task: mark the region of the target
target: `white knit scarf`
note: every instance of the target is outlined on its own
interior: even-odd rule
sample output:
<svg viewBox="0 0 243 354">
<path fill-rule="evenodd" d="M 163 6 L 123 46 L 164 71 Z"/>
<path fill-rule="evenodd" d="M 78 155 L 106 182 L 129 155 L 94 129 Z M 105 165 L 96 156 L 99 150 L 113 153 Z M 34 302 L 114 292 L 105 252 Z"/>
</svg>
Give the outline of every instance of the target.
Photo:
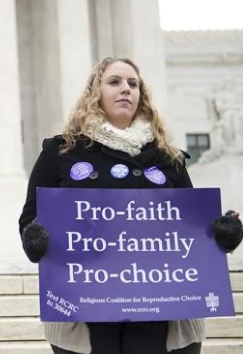
<svg viewBox="0 0 243 354">
<path fill-rule="evenodd" d="M 92 119 L 89 121 L 88 130 L 87 130 L 89 137 L 102 144 L 110 148 L 128 153 L 130 156 L 134 156 L 138 155 L 141 151 L 142 147 L 146 145 L 148 142 L 152 142 L 154 139 L 151 129 L 151 123 L 146 121 L 138 116 L 132 123 L 128 128 L 122 129 L 117 128 L 108 122 L 103 123 L 93 130 Z"/>
</svg>

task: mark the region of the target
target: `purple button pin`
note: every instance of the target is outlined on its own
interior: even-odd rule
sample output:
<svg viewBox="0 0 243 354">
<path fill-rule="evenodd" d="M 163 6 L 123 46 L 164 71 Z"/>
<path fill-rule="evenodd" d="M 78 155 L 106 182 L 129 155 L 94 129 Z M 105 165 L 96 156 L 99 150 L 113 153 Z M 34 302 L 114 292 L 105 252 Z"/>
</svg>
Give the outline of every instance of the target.
<svg viewBox="0 0 243 354">
<path fill-rule="evenodd" d="M 156 184 L 164 184 L 166 181 L 166 177 L 162 171 L 160 170 L 155 166 L 149 168 L 145 170 L 144 169 L 144 174 L 147 179 Z"/>
<path fill-rule="evenodd" d="M 111 174 L 114 178 L 121 179 L 125 178 L 129 173 L 129 169 L 126 165 L 122 164 L 118 164 L 114 165 L 111 169 Z"/>
<path fill-rule="evenodd" d="M 74 180 L 82 180 L 88 177 L 93 170 L 93 167 L 91 163 L 87 162 L 77 162 L 79 163 L 75 163 L 71 168 L 70 173 L 70 177 Z"/>
</svg>

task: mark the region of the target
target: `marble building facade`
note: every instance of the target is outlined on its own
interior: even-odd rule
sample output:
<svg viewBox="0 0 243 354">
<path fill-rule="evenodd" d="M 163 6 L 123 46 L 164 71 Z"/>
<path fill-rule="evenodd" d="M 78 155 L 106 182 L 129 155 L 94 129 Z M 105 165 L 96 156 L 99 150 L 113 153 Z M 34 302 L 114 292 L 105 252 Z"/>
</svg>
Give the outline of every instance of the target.
<svg viewBox="0 0 243 354">
<path fill-rule="evenodd" d="M 177 146 L 185 150 L 194 149 L 198 155 L 208 146 L 211 152 L 206 159 L 217 157 L 210 162 L 193 164 L 188 168 L 195 186 L 221 186 L 224 208 L 233 207 L 243 213 L 242 190 L 233 186 L 240 185 L 243 177 L 243 161 L 241 147 L 241 136 L 238 134 L 237 156 L 228 153 L 223 149 L 214 150 L 215 144 L 210 114 L 215 117 L 221 108 L 217 95 L 221 89 L 225 95 L 224 86 L 226 82 L 233 82 L 238 96 L 243 85 L 243 31 L 162 32 L 160 28 L 158 1 L 151 0 L 0 0 L 0 132 L 0 212 L 1 241 L 0 254 L 0 296 L 1 305 L 0 342 L 0 353 L 49 354 L 50 349 L 44 338 L 43 330 L 39 321 L 37 266 L 30 263 L 24 254 L 18 233 L 17 221 L 25 198 L 28 174 L 41 148 L 43 138 L 60 132 L 72 107 L 79 96 L 93 65 L 103 57 L 113 55 L 132 58 L 139 66 L 147 83 L 151 86 L 155 103 L 166 118 L 167 125 L 173 132 Z M 242 353 L 243 269 L 242 245 L 229 259 L 237 317 L 212 321 L 207 324 L 208 339 L 203 349 L 203 354 Z M 233 101 L 234 112 L 237 104 L 241 110 L 243 100 L 226 95 L 226 102 Z M 217 110 L 211 109 L 215 102 Z"/>
<path fill-rule="evenodd" d="M 239 85 L 243 85 L 243 31 L 200 31 L 162 32 L 160 28 L 158 5 L 156 0 L 149 3 L 145 0 L 124 1 L 94 0 L 90 1 L 70 0 L 40 1 L 32 0 L 0 1 L 0 39 L 2 47 L 0 69 L 1 78 L 0 91 L 1 110 L 0 115 L 0 127 L 4 134 L 1 140 L 0 175 L 0 187 L 3 195 L 1 207 L 11 204 L 2 223 L 2 230 L 10 227 L 9 232 L 14 241 L 3 254 L 18 254 L 20 245 L 16 240 L 16 218 L 22 205 L 26 187 L 26 179 L 39 152 L 43 138 L 60 132 L 72 107 L 79 96 L 93 65 L 101 58 L 111 55 L 130 57 L 137 62 L 146 81 L 152 89 L 154 101 L 166 119 L 167 124 L 173 132 L 176 145 L 185 150 L 190 150 L 190 141 L 203 142 L 207 136 L 209 148 L 212 144 L 208 104 L 208 100 L 216 89 L 222 86 L 227 78 L 233 80 Z M 10 197 L 6 191 L 12 189 L 14 197 Z M 145 16 L 149 10 L 150 16 Z M 124 22 L 127 26 L 120 26 Z"/>
<path fill-rule="evenodd" d="M 40 0 L 0 0 L 0 41 L 1 45 L 0 66 L 0 129 L 3 133 L 0 144 L 1 151 L 0 160 L 0 210 L 4 210 L 4 216 L 0 222 L 3 238 L 6 232 L 8 236 L 0 252 L 0 264 L 0 269 L 6 269 L 6 259 L 12 259 L 15 265 L 15 257 L 24 258 L 18 234 L 17 221 L 25 197 L 27 177 L 40 150 L 43 138 L 51 136 L 60 132 L 73 106 L 80 95 L 92 67 L 97 61 L 106 56 L 130 57 L 138 64 L 146 80 L 153 89 L 156 104 L 166 113 L 167 106 L 163 38 L 160 27 L 158 2 L 154 0 L 148 2 L 144 0 L 68 0 Z"/>
<path fill-rule="evenodd" d="M 243 30 L 226 30 L 224 31 L 178 31 L 164 32 L 168 91 L 170 112 L 170 116 L 174 121 L 176 125 L 174 131 L 177 145 L 184 149 L 188 150 L 188 135 L 209 135 L 209 147 L 214 143 L 211 132 L 210 111 L 209 102 L 216 91 L 223 89 L 227 82 L 231 82 L 243 90 Z M 243 109 L 243 96 L 240 104 Z"/>
</svg>

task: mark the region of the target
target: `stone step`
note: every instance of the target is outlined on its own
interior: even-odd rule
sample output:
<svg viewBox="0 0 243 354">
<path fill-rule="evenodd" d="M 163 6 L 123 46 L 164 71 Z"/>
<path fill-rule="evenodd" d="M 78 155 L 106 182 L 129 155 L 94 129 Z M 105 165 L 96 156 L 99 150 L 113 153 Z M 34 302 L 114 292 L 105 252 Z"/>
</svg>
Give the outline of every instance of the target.
<svg viewBox="0 0 243 354">
<path fill-rule="evenodd" d="M 242 314 L 243 312 L 243 293 L 233 293 L 233 298 L 235 310 L 236 315 L 237 314 Z"/>
<path fill-rule="evenodd" d="M 243 316 L 241 315 L 237 315 L 239 316 L 231 317 L 209 318 L 206 321 L 206 333 L 207 337 L 219 338 L 222 337 L 222 338 L 226 337 L 237 338 L 243 338 Z"/>
<path fill-rule="evenodd" d="M 243 352 L 243 339 L 237 339 L 231 338 L 233 339 L 208 339 L 203 343 L 202 350 L 201 354 L 242 354 Z"/>
<path fill-rule="evenodd" d="M 16 342 L 0 342 L 0 354 L 53 354 L 48 343 L 44 341 L 35 341 L 27 342 L 20 341 Z M 207 339 L 203 344 L 202 350 L 202 354 L 243 354 L 243 340 L 235 339 L 223 339 L 219 340 L 211 339 Z"/>
<path fill-rule="evenodd" d="M 39 316 L 39 295 L 5 295 L 0 297 L 0 317 L 18 317 L 22 316 L 24 317 L 35 316 Z M 233 295 L 236 314 L 243 314 L 243 293 L 234 293 Z"/>
<path fill-rule="evenodd" d="M 44 332 L 43 325 L 39 318 L 27 317 L 21 317 L 19 318 L 0 318 L 0 341 L 31 341 L 44 340 Z"/>
<path fill-rule="evenodd" d="M 39 283 L 38 276 L 32 275 L 16 275 L 18 276 L 12 275 L 1 275 L 0 278 L 0 295 L 7 295 L 34 294 L 38 294 L 39 292 Z"/>
<path fill-rule="evenodd" d="M 0 354 L 53 354 L 49 344 L 45 341 L 34 341 L 30 342 L 19 341 L 15 342 L 0 342 Z"/>
<path fill-rule="evenodd" d="M 5 295 L 7 296 L 0 296 L 0 318 L 3 317 L 14 317 L 39 316 L 40 311 L 39 310 L 39 299 L 38 295 L 19 295 L 11 296 Z"/>
<path fill-rule="evenodd" d="M 39 284 L 38 275 L 0 275 L 0 295 L 29 294 L 39 294 Z M 230 272 L 230 276 L 232 288 L 234 292 L 243 292 L 243 272 Z"/>
<path fill-rule="evenodd" d="M 0 341 L 18 341 L 20 340 L 25 341 L 29 341 L 44 340 L 44 336 L 43 325 L 39 318 L 26 317 L 24 318 L 0 318 Z M 206 320 L 206 333 L 208 338 L 243 338 L 243 332 L 242 330 L 243 326 L 243 316 L 238 316 L 236 317 L 229 317 L 209 319 Z"/>
<path fill-rule="evenodd" d="M 230 278 L 232 290 L 235 292 L 243 292 L 243 272 L 233 272 L 231 273 L 230 274 Z"/>
<path fill-rule="evenodd" d="M 228 260 L 228 266 L 231 271 L 238 272 L 242 272 L 243 270 L 243 256 L 242 258 L 243 250 L 243 244 L 242 242 L 238 248 L 232 253 L 234 254 L 228 254 L 227 258 Z"/>
<path fill-rule="evenodd" d="M 0 276 L 0 294 L 3 295 L 22 294 L 23 292 L 22 282 L 22 278 L 18 276 Z"/>
</svg>

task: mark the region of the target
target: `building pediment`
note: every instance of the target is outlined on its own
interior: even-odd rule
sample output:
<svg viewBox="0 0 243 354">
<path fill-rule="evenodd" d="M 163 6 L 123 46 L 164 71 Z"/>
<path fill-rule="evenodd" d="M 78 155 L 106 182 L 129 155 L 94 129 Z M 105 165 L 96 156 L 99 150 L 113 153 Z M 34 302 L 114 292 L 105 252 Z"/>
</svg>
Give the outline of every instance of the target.
<svg viewBox="0 0 243 354">
<path fill-rule="evenodd" d="M 239 63 L 243 62 L 243 30 L 209 30 L 207 31 L 163 31 L 164 37 L 164 42 L 167 64 L 176 64 L 180 63 L 185 65 L 198 64 L 205 63 L 203 64 L 222 63 Z"/>
</svg>

